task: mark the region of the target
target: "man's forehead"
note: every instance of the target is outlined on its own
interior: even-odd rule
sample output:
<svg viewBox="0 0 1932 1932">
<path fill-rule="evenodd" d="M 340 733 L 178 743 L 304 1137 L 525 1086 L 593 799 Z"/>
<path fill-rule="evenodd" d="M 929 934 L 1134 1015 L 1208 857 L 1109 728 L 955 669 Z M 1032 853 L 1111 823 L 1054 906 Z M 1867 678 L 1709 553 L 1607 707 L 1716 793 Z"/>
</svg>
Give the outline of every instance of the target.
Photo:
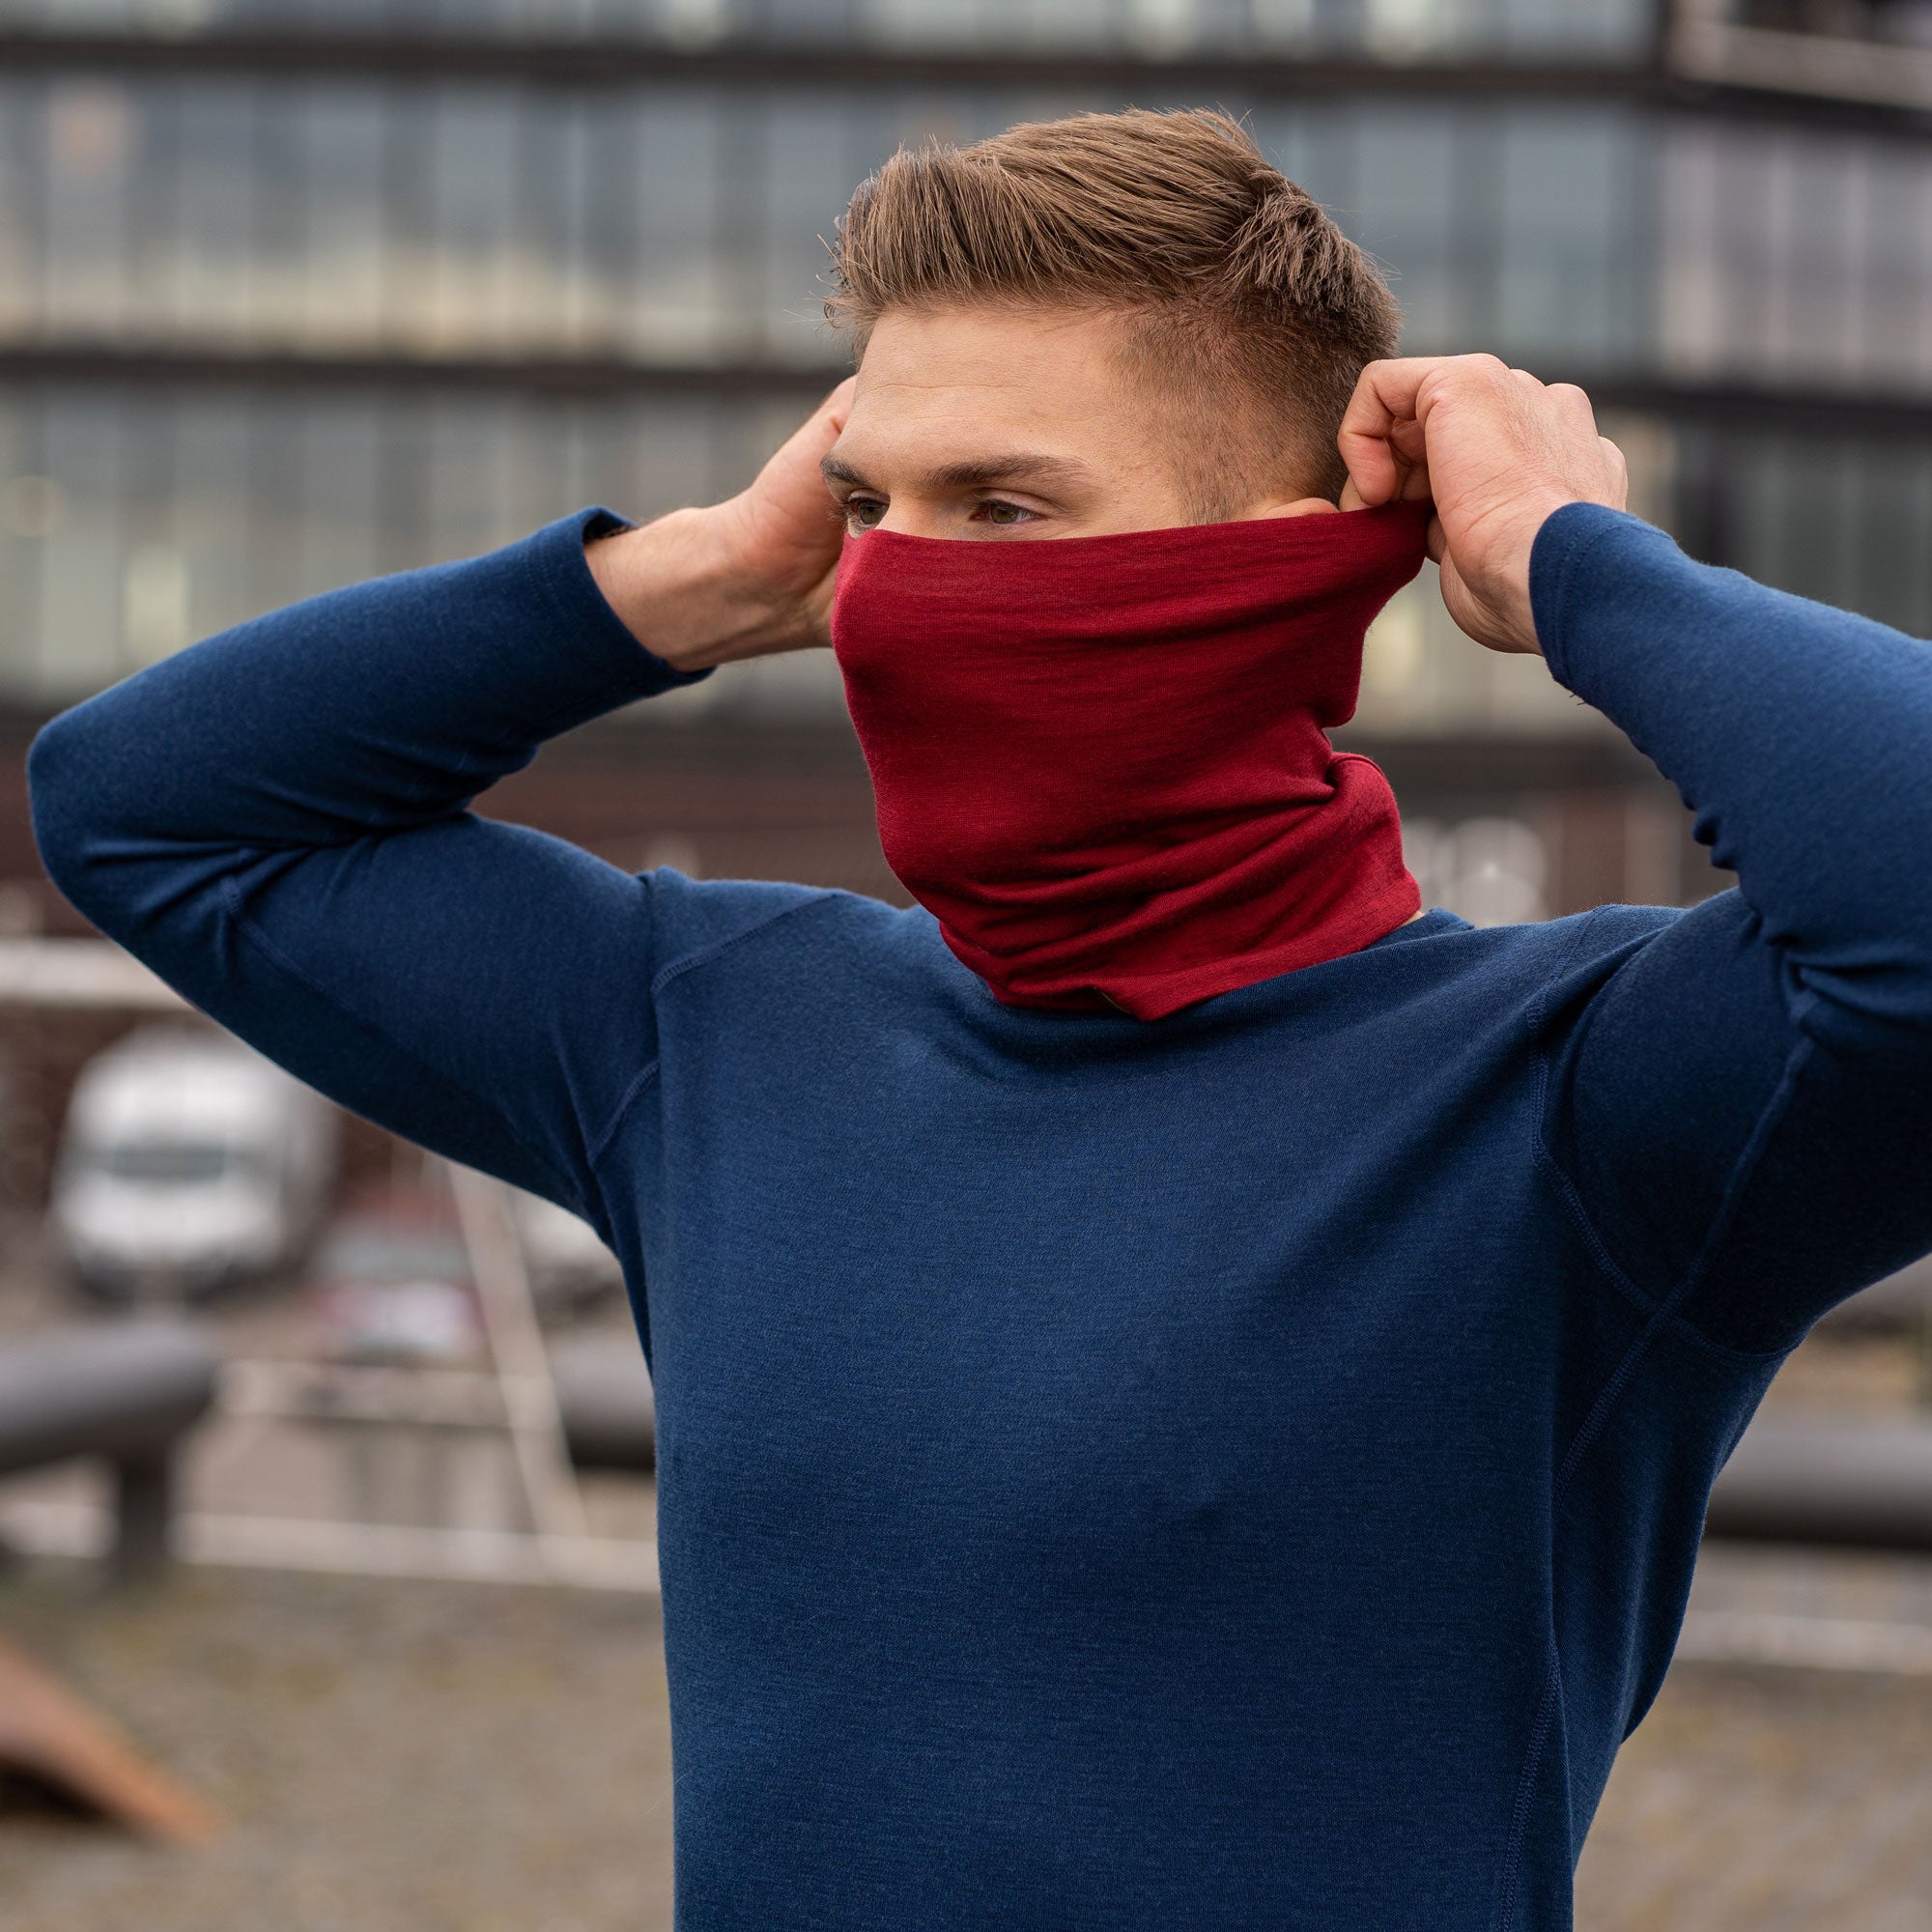
<svg viewBox="0 0 1932 1932">
<path fill-rule="evenodd" d="M 886 360 L 874 345 L 858 367 L 847 425 L 853 433 L 887 434 L 906 426 L 974 420 L 993 427 L 989 433 L 1006 442 L 1031 423 L 1050 421 L 1068 411 L 1093 406 L 1108 385 L 1096 368 L 1032 353 L 1016 342 L 1009 353 L 994 357 L 974 353 L 953 357 L 938 343 Z"/>
<path fill-rule="evenodd" d="M 1108 489 L 1127 473 L 1154 462 L 1168 440 L 1112 350 L 1113 317 L 1053 309 L 966 308 L 937 311 L 888 311 L 866 342 L 847 420 L 823 468 L 829 482 L 936 496 L 963 489 L 1008 487 L 1064 500 Z"/>
<path fill-rule="evenodd" d="M 939 414 L 966 409 L 993 412 L 1004 424 L 1058 415 L 1070 408 L 1091 408 L 1118 389 L 1120 373 L 1109 323 L 1090 315 L 1070 317 L 1061 312 L 971 308 L 934 312 L 890 311 L 877 322 L 867 340 L 856 374 L 853 414 L 894 417 Z"/>
</svg>

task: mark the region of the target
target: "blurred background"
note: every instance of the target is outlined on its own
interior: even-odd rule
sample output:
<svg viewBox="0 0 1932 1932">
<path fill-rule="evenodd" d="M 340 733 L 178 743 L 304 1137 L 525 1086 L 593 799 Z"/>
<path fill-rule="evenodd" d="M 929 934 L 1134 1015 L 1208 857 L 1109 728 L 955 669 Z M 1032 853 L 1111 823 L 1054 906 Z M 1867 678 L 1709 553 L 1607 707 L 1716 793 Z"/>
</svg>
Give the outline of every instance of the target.
<svg viewBox="0 0 1932 1932">
<path fill-rule="evenodd" d="M 34 728 L 66 703 L 233 621 L 355 579 L 484 551 L 591 500 L 637 518 L 730 493 L 844 368 L 819 315 L 825 242 L 856 183 L 901 144 L 1118 105 L 1228 107 L 1392 274 L 1412 352 L 1482 348 L 1589 389 L 1631 459 L 1634 505 L 1700 556 L 1925 635 L 1932 630 L 1932 0 L 0 0 L 0 1849 L 10 1927 L 645 1928 L 668 1924 L 668 1776 L 655 1593 L 648 1391 L 610 1264 L 582 1230 L 341 1119 L 195 1023 L 62 905 L 35 863 L 19 772 Z M 1932 1928 L 1932 1344 L 1922 1272 L 1861 1296 L 1792 1359 L 1718 1503 L 1678 1668 L 1620 1766 L 1578 1880 L 1584 1927 Z M 1468 647 L 1420 582 L 1375 627 L 1350 743 L 1390 772 L 1426 895 L 1481 923 L 1548 918 L 1608 899 L 1683 904 L 1719 888 L 1672 788 L 1535 664 Z M 903 898 L 877 852 L 868 788 L 828 654 L 751 664 L 561 740 L 486 803 L 633 867 L 785 877 Z"/>
</svg>

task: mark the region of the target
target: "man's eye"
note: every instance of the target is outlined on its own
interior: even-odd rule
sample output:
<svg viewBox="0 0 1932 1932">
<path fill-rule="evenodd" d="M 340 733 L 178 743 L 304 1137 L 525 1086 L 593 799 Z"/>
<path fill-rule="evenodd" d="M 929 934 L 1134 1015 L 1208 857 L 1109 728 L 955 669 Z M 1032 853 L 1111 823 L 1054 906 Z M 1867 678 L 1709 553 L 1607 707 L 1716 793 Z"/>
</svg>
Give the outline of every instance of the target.
<svg viewBox="0 0 1932 1932">
<path fill-rule="evenodd" d="M 983 516 L 986 521 L 998 526 L 1009 526 L 1035 519 L 1038 513 L 1014 503 L 997 499 L 981 502 L 975 514 Z"/>
<path fill-rule="evenodd" d="M 876 498 L 847 497 L 845 505 L 845 514 L 849 526 L 861 529 L 871 529 L 883 519 L 887 506 Z"/>
</svg>

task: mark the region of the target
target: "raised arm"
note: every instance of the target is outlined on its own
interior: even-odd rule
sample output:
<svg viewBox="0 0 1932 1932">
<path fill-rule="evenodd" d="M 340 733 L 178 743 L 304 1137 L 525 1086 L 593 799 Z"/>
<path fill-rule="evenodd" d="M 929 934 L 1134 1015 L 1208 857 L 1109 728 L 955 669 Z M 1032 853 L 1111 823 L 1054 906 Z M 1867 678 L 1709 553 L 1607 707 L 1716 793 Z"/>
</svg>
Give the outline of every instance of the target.
<svg viewBox="0 0 1932 1932">
<path fill-rule="evenodd" d="M 1532 576 L 1537 629 L 1558 679 L 1612 718 L 1674 782 L 1696 814 L 1695 835 L 1741 882 L 1634 947 L 1601 985 L 1569 987 L 1575 1017 L 1557 1044 L 1548 1125 L 1551 1150 L 1620 1266 L 1712 1337 L 1750 1350 L 1788 1347 L 1829 1306 L 1932 1247 L 1932 645 L 1688 560 L 1663 534 L 1624 516 L 1579 505 L 1553 514 L 1536 539 Z"/>
<path fill-rule="evenodd" d="M 791 577 L 748 569 L 744 543 L 771 523 L 768 473 L 742 499 L 632 530 L 605 511 L 583 511 L 491 555 L 335 591 L 236 628 L 128 679 L 52 722 L 36 741 L 28 765 L 35 827 L 48 872 L 74 905 L 211 1015 L 335 1099 L 396 1131 L 601 1219 L 588 1176 L 603 1129 L 656 1049 L 650 989 L 659 945 L 650 886 L 556 838 L 473 815 L 470 800 L 533 756 L 541 742 L 612 708 L 693 678 L 721 658 L 814 641 L 816 577 L 795 558 Z M 838 432 L 837 394 L 773 461 L 781 476 L 808 452 L 815 510 L 827 516 L 815 457 Z"/>
<path fill-rule="evenodd" d="M 1342 437 L 1362 501 L 1403 493 L 1434 497 L 1445 597 L 1465 631 L 1494 649 L 1542 651 L 1558 679 L 1607 715 L 1678 785 L 1717 861 L 1737 870 L 1740 886 L 1673 920 L 1604 911 L 1621 944 L 1578 948 L 1579 966 L 1549 989 L 1545 1036 L 1551 1065 L 1543 1153 L 1605 1259 L 1641 1295 L 1733 1349 L 1788 1348 L 1830 1304 L 1932 1247 L 1932 647 L 1879 626 L 1690 562 L 1664 535 L 1622 514 L 1622 469 L 1578 390 L 1545 386 L 1486 357 L 1375 365 L 1367 374 Z"/>
</svg>

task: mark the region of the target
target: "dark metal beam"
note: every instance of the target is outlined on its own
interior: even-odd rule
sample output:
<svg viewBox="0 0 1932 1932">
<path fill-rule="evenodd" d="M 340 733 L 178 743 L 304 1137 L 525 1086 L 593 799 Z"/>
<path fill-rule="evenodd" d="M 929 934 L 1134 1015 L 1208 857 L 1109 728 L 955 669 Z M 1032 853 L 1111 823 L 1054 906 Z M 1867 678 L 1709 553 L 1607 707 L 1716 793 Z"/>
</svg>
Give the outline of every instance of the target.
<svg viewBox="0 0 1932 1932">
<path fill-rule="evenodd" d="M 569 40 L 339 28 L 270 31 L 222 25 L 180 35 L 105 31 L 0 30 L 0 74 L 107 72 L 125 75 L 226 75 L 266 84 L 349 77 L 423 83 L 471 81 L 581 90 L 676 84 L 880 89 L 1010 88 L 1155 104 L 1172 101 L 1365 99 L 1600 99 L 1776 125 L 1816 126 L 1918 141 L 1932 136 L 1932 113 L 1673 76 L 1653 49 L 1624 61 L 1379 60 L 1363 56 L 1293 57 L 1250 51 L 1148 54 L 1103 49 L 1020 52 L 922 50 L 833 42 L 728 39 L 704 46 L 680 46 L 631 37 Z"/>
<path fill-rule="evenodd" d="M 327 389 L 469 392 L 546 399 L 646 397 L 817 397 L 849 371 L 835 363 L 806 365 L 752 362 L 645 363 L 607 356 L 515 358 L 433 358 L 389 354 L 311 355 L 280 353 L 228 354 L 93 345 L 15 346 L 0 347 L 0 384 L 270 389 L 279 392 Z M 1578 383 L 1601 410 L 1655 415 L 1678 423 L 1801 436 L 1897 442 L 1932 442 L 1932 392 L 1784 385 L 1770 383 L 1675 378 L 1638 370 L 1539 363 L 1534 372 L 1547 380 Z"/>
<path fill-rule="evenodd" d="M 723 397 L 822 393 L 850 371 L 839 366 L 747 362 L 647 363 L 611 356 L 433 357 L 389 353 L 325 355 L 134 348 L 66 341 L 48 344 L 0 346 L 0 383 L 126 384 L 146 386 L 230 386 L 282 390 L 323 388 L 478 391 L 549 398 L 656 394 Z"/>
<path fill-rule="evenodd" d="M 1598 410 L 1656 415 L 1672 422 L 1811 438 L 1915 443 L 1932 442 L 1932 394 L 1922 390 L 1889 394 L 1878 388 L 1857 389 L 1668 377 L 1646 372 L 1536 369 L 1546 380 L 1575 382 L 1587 390 Z"/>
<path fill-rule="evenodd" d="M 1301 96 L 1338 94 L 1615 97 L 1650 88 L 1656 70 L 1647 62 L 1383 61 L 1365 57 L 1294 58 L 1240 51 L 1139 55 L 1099 49 L 1033 52 L 927 50 L 829 41 L 734 37 L 702 46 L 680 46 L 622 36 L 570 40 L 343 28 L 270 31 L 219 26 L 177 36 L 104 31 L 0 30 L 0 71 L 21 72 L 90 68 L 137 72 L 215 72 L 300 78 L 331 74 L 428 79 L 468 78 L 577 88 L 685 82 L 906 88 L 1007 86 L 1166 96 L 1222 92 Z"/>
</svg>

